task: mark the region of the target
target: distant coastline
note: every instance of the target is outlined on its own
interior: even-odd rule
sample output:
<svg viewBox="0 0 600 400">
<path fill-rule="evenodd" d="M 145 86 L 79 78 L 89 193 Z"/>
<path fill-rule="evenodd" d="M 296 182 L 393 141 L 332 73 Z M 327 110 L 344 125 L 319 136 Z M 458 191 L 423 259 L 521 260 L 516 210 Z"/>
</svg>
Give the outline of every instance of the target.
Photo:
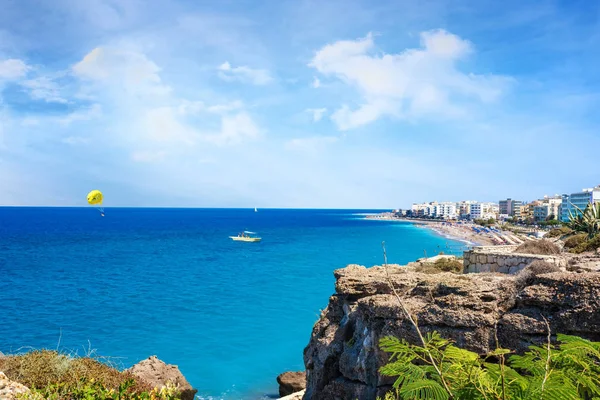
<svg viewBox="0 0 600 400">
<path fill-rule="evenodd" d="M 429 219 L 396 217 L 393 213 L 382 213 L 380 214 L 363 214 L 365 220 L 395 221 L 398 222 L 410 223 L 428 229 L 445 238 L 462 242 L 470 246 L 496 245 L 496 243 L 486 236 L 475 233 L 471 228 L 471 224 L 458 225 L 437 221 L 433 221 Z"/>
</svg>

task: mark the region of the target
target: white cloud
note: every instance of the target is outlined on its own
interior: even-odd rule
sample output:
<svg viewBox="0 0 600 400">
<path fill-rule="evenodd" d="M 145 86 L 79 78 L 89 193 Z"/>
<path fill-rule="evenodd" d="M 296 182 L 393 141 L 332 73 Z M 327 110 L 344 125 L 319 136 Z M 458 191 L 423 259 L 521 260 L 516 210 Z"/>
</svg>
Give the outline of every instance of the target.
<svg viewBox="0 0 600 400">
<path fill-rule="evenodd" d="M 473 52 L 471 43 L 443 30 L 436 30 L 420 33 L 421 49 L 408 49 L 398 54 L 373 55 L 374 45 L 373 37 L 370 33 L 364 38 L 356 40 L 346 40 L 327 45 L 317 51 L 309 66 L 314 68 L 322 74 L 332 76 L 355 88 L 361 95 L 363 104 L 353 111 L 349 106 L 343 106 L 331 116 L 341 130 L 346 130 L 370 123 L 384 116 L 391 116 L 401 118 L 413 118 L 428 115 L 455 117 L 465 114 L 465 110 L 473 102 L 487 103 L 496 100 L 505 90 L 512 80 L 506 77 L 490 75 L 478 75 L 460 72 L 455 63 Z"/>
<path fill-rule="evenodd" d="M 202 101 L 196 101 L 182 100 L 180 105 L 178 107 L 178 112 L 182 115 L 193 115 L 198 114 L 204 112 L 216 114 L 225 114 L 233 111 L 240 110 L 244 108 L 244 103 L 238 100 L 223 104 L 219 104 L 208 106 Z"/>
<path fill-rule="evenodd" d="M 312 113 L 313 118 L 313 122 L 317 122 L 321 120 L 323 116 L 327 111 L 327 108 L 320 108 L 316 109 L 307 109 L 304 111 L 311 113 Z"/>
<path fill-rule="evenodd" d="M 85 144 L 89 143 L 89 138 L 82 137 L 78 136 L 69 136 L 67 137 L 62 139 L 62 142 L 66 144 L 73 145 L 78 145 Z"/>
<path fill-rule="evenodd" d="M 150 157 L 147 152 L 138 152 L 136 140 L 160 142 L 162 147 L 169 145 L 169 153 L 176 154 L 200 142 L 212 143 L 219 146 L 236 144 L 260 137 L 260 131 L 250 116 L 244 110 L 244 104 L 239 100 L 217 104 L 208 104 L 203 101 L 179 98 L 161 79 L 159 67 L 143 53 L 114 47 L 98 47 L 85 56 L 83 60 L 73 66 L 74 73 L 83 79 L 101 83 L 96 87 L 101 94 L 109 90 L 111 103 L 118 104 L 120 119 L 117 123 L 124 126 L 136 139 L 124 139 L 122 143 L 133 147 L 134 161 L 156 161 L 156 157 Z M 234 76 L 249 79 L 258 84 L 266 83 L 266 77 L 263 72 L 244 67 L 232 68 L 228 64 L 221 66 L 220 70 Z M 200 114 L 214 114 L 220 119 L 221 129 L 217 131 L 213 126 L 219 121 L 213 121 Z"/>
<path fill-rule="evenodd" d="M 132 93 L 150 95 L 165 95 L 171 92 L 171 88 L 163 84 L 159 75 L 160 68 L 142 53 L 125 49 L 106 47 L 96 47 L 79 62 L 72 67 L 73 72 L 81 78 L 106 84 L 113 84 Z"/>
<path fill-rule="evenodd" d="M 170 141 L 181 142 L 188 145 L 195 144 L 198 133 L 178 118 L 176 112 L 175 108 L 164 106 L 147 110 L 144 119 L 143 129 L 145 130 L 147 138 L 160 142 Z"/>
<path fill-rule="evenodd" d="M 289 150 L 293 150 L 300 151 L 311 154 L 315 154 L 323 150 L 328 146 L 334 143 L 338 142 L 339 138 L 332 136 L 312 136 L 314 137 L 299 138 L 295 138 L 290 140 L 285 143 L 285 148 Z"/>
<path fill-rule="evenodd" d="M 220 114 L 242 109 L 244 106 L 242 102 L 238 100 L 229 103 L 223 104 L 219 104 L 212 106 L 207 107 L 207 112 Z"/>
<path fill-rule="evenodd" d="M 132 153 L 131 157 L 133 161 L 147 163 L 151 163 L 160 162 L 164 160 L 166 155 L 166 151 L 136 151 Z"/>
<path fill-rule="evenodd" d="M 69 125 L 74 122 L 79 121 L 85 121 L 100 117 L 102 114 L 102 107 L 98 104 L 94 104 L 89 107 L 78 110 L 57 119 L 58 122 L 63 125 Z"/>
<path fill-rule="evenodd" d="M 147 111 L 145 118 L 145 129 L 149 139 L 160 142 L 182 143 L 186 145 L 194 145 L 201 141 L 211 143 L 219 146 L 232 145 L 236 145 L 246 141 L 258 139 L 261 135 L 260 130 L 250 115 L 244 111 L 231 115 L 221 115 L 221 125 L 220 130 L 216 132 L 208 130 L 205 126 L 197 127 L 180 118 L 178 114 L 179 109 L 172 107 L 161 107 Z M 203 110 L 207 110 L 211 107 L 209 107 Z"/>
<path fill-rule="evenodd" d="M 401 115 L 396 105 L 386 101 L 374 100 L 369 103 L 364 104 L 355 110 L 351 110 L 346 104 L 332 114 L 331 118 L 336 124 L 340 130 L 347 130 L 370 123 L 385 115 L 392 115 L 400 117 Z"/>
<path fill-rule="evenodd" d="M 247 140 L 253 140 L 258 139 L 261 135 L 261 131 L 250 116 L 245 112 L 241 112 L 232 116 L 223 116 L 221 123 L 221 129 L 219 134 L 207 136 L 206 139 L 218 145 L 235 145 Z"/>
<path fill-rule="evenodd" d="M 5 132 L 5 130 L 8 126 L 10 121 L 5 111 L 0 107 L 0 150 L 2 150 L 6 147 L 4 138 Z M 0 161 L 2 161 L 2 159 L 0 156 Z M 1 98 L 0 100 L 0 105 L 1 103 Z"/>
<path fill-rule="evenodd" d="M 56 102 L 65 104 L 69 102 L 60 95 L 60 88 L 56 82 L 45 76 L 41 76 L 36 78 L 20 82 L 20 85 L 28 89 L 31 97 L 36 100 L 43 100 L 47 102 Z"/>
<path fill-rule="evenodd" d="M 21 60 L 17 59 L 8 59 L 0 62 L 0 79 L 16 79 L 21 78 L 26 75 L 31 68 L 26 63 Z"/>
<path fill-rule="evenodd" d="M 253 69 L 246 66 L 232 67 L 229 62 L 225 62 L 218 67 L 220 78 L 227 81 L 231 81 L 238 80 L 238 81 L 251 83 L 255 85 L 265 85 L 269 83 L 273 80 L 268 71 L 263 69 Z"/>
<path fill-rule="evenodd" d="M 314 77 L 313 82 L 311 84 L 312 87 L 315 88 L 319 88 L 321 85 L 321 83 L 319 79 L 320 78 Z"/>
</svg>

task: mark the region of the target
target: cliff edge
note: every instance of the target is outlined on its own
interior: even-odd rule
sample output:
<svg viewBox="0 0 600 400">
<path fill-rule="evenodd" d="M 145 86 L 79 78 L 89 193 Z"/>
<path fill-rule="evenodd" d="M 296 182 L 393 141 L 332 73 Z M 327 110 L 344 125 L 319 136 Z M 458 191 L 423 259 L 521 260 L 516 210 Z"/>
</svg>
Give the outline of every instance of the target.
<svg viewBox="0 0 600 400">
<path fill-rule="evenodd" d="M 522 352 L 530 345 L 544 342 L 548 331 L 542 316 L 548 319 L 553 333 L 572 334 L 600 342 L 600 272 L 555 272 L 536 276 L 523 282 L 513 275 L 493 273 L 459 274 L 446 273 L 428 274 L 417 272 L 410 266 L 387 265 L 390 278 L 408 310 L 418 318 L 418 323 L 423 332 L 438 331 L 443 337 L 451 339 L 460 347 L 483 354 L 496 348 L 496 336 L 500 346 Z M 393 379 L 380 376 L 377 370 L 387 362 L 389 356 L 378 348 L 380 338 L 390 335 L 403 338 L 412 343 L 418 343 L 416 332 L 402 311 L 387 282 L 385 270 L 382 266 L 367 268 L 355 264 L 335 271 L 336 291 L 313 328 L 310 342 L 303 352 L 307 376 L 307 387 L 303 399 L 374 399 L 390 389 Z"/>
</svg>

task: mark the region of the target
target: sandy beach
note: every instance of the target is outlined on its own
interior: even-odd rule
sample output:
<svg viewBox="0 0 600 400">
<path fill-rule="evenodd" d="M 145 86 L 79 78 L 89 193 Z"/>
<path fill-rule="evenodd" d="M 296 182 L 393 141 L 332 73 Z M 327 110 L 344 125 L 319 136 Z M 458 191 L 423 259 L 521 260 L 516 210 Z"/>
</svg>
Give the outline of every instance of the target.
<svg viewBox="0 0 600 400">
<path fill-rule="evenodd" d="M 422 224 L 420 225 L 432 230 L 439 234 L 448 238 L 465 242 L 470 245 L 478 246 L 489 246 L 499 244 L 497 241 L 494 241 L 486 235 L 476 233 L 472 228 L 472 224 L 454 224 L 435 222 L 437 223 Z"/>
<path fill-rule="evenodd" d="M 496 232 L 485 232 L 481 226 L 466 221 L 456 222 L 448 222 L 414 218 L 403 218 L 397 217 L 390 213 L 385 214 L 371 215 L 364 217 L 370 220 L 382 220 L 389 221 L 408 222 L 432 230 L 438 234 L 451 239 L 461 241 L 474 246 L 489 246 L 511 244 L 521 244 L 528 238 L 518 237 L 510 232 L 499 230 Z M 475 229 L 479 230 L 478 233 Z"/>
</svg>

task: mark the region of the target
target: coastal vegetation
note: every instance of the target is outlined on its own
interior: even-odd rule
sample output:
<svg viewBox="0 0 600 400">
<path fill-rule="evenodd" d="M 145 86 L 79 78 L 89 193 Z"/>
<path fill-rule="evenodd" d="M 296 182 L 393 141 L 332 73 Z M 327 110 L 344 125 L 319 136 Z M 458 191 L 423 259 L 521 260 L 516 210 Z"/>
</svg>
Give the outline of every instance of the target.
<svg viewBox="0 0 600 400">
<path fill-rule="evenodd" d="M 600 234 L 600 202 L 593 204 L 589 202 L 584 211 L 582 210 L 576 206 L 575 206 L 578 212 L 574 214 L 570 212 L 569 219 L 567 224 L 573 231 L 587 233 L 589 240 Z"/>
<path fill-rule="evenodd" d="M 481 226 L 488 227 L 493 226 L 496 224 L 496 220 L 494 218 L 490 218 L 488 219 L 476 219 L 472 222 Z"/>
<path fill-rule="evenodd" d="M 565 249 L 572 253 L 578 254 L 586 252 L 595 251 L 600 248 L 600 203 L 593 204 L 589 202 L 584 211 L 575 206 L 578 212 L 574 214 L 570 213 L 566 228 L 564 232 L 569 228 L 569 232 L 563 236 Z M 559 236 L 559 232 L 553 235 Z"/>
<path fill-rule="evenodd" d="M 561 226 L 556 228 L 555 228 L 548 232 L 545 236 L 547 238 L 559 238 L 573 233 L 573 230 L 567 226 Z"/>
<path fill-rule="evenodd" d="M 181 399 L 178 391 L 173 385 L 167 385 L 159 389 L 153 387 L 127 371 L 120 371 L 109 359 L 97 358 L 90 355 L 83 357 L 78 357 L 52 350 L 34 350 L 26 353 L 0 357 L 0 369 L 11 380 L 19 383 L 28 387 L 30 392 L 18 395 L 20 399 L 35 400 L 49 399 L 58 400 L 66 399 L 73 400 L 102 399 L 143 400 L 147 399 L 158 400 L 170 400 Z"/>
<path fill-rule="evenodd" d="M 463 269 L 463 263 L 454 257 L 444 257 L 438 259 L 434 262 L 423 263 L 423 264 L 416 267 L 415 271 L 424 273 L 433 274 L 444 272 L 462 273 Z"/>
<path fill-rule="evenodd" d="M 552 216 L 550 217 L 552 218 L 544 221 L 534 222 L 538 225 L 544 227 L 561 226 L 562 224 L 562 222 L 554 218 L 556 217 Z"/>
<path fill-rule="evenodd" d="M 557 266 L 548 262 L 540 260 L 536 260 L 527 265 L 523 270 L 519 271 L 519 272 L 515 278 L 515 284 L 518 289 L 520 289 L 532 284 L 535 277 L 542 274 L 551 273 L 560 271 L 560 268 Z"/>
<path fill-rule="evenodd" d="M 580 243 L 576 246 L 575 247 L 570 249 L 569 251 L 573 253 L 578 254 L 586 252 L 596 251 L 596 250 L 600 249 L 600 234 L 598 235 L 597 235 L 591 239 L 586 240 Z"/>
<path fill-rule="evenodd" d="M 579 234 L 577 234 L 570 236 L 564 241 L 564 245 L 565 249 L 573 249 L 586 242 L 587 242 L 587 234 L 583 233 Z"/>
<path fill-rule="evenodd" d="M 548 240 L 541 239 L 543 240 L 525 242 L 515 249 L 515 253 L 520 253 L 542 255 L 555 255 L 561 253 L 561 249 L 555 244 Z"/>
<path fill-rule="evenodd" d="M 600 342 L 593 342 L 576 336 L 557 334 L 557 344 L 552 344 L 550 330 L 546 346 L 530 346 L 528 351 L 521 355 L 515 355 L 511 350 L 498 347 L 493 351 L 482 356 L 474 352 L 459 348 L 435 331 L 427 334 L 422 345 L 410 345 L 406 340 L 388 336 L 381 339 L 380 346 L 384 351 L 391 353 L 390 362 L 380 369 L 381 374 L 385 376 L 397 377 L 393 385 L 394 389 L 385 396 L 385 400 L 400 399 L 496 399 L 500 400 L 535 399 L 591 399 L 600 397 Z"/>
</svg>

